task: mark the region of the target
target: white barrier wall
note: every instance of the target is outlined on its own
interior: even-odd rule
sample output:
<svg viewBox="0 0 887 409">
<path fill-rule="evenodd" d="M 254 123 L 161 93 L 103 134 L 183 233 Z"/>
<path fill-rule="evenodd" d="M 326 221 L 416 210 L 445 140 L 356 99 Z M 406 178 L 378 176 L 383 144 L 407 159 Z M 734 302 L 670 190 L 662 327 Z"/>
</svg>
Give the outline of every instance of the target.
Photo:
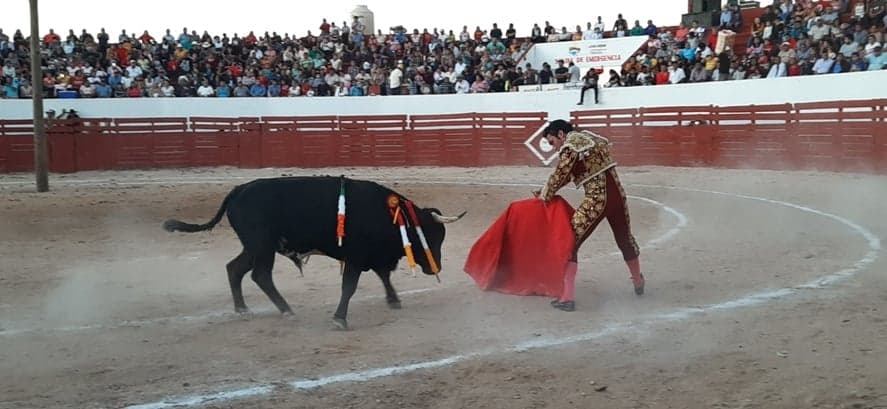
<svg viewBox="0 0 887 409">
<path fill-rule="evenodd" d="M 551 118 L 566 118 L 572 110 L 633 108 L 640 107 L 702 105 L 712 104 L 720 106 L 809 102 L 843 100 L 877 99 L 887 97 L 887 70 L 879 71 L 797 77 L 654 86 L 601 89 L 599 105 L 593 105 L 593 94 L 586 95 L 585 106 L 576 106 L 579 98 L 578 90 L 452 95 L 354 97 L 233 98 L 167 98 L 162 100 L 145 98 L 101 99 L 44 99 L 45 110 L 53 109 L 59 113 L 64 109 L 75 109 L 84 117 L 162 117 L 207 116 L 230 117 L 249 116 L 360 115 L 385 114 L 437 114 L 471 112 L 548 112 Z M 0 119 L 28 119 L 32 117 L 32 100 L 0 100 Z"/>
</svg>

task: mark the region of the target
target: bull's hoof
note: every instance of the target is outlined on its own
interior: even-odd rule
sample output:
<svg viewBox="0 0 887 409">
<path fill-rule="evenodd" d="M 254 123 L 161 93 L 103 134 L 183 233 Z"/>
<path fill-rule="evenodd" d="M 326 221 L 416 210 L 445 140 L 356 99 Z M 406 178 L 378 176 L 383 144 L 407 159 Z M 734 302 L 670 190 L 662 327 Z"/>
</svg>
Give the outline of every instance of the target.
<svg viewBox="0 0 887 409">
<path fill-rule="evenodd" d="M 235 311 L 239 318 L 243 320 L 249 320 L 253 318 L 254 314 L 248 308 L 244 307 L 245 308 L 236 308 Z"/>
<path fill-rule="evenodd" d="M 346 319 L 337 317 L 333 317 L 333 323 L 336 327 L 337 329 L 342 330 L 346 330 L 348 329 L 348 325 Z"/>
<path fill-rule="evenodd" d="M 401 309 L 402 307 L 401 303 L 398 299 L 397 301 L 389 301 L 387 302 L 390 309 Z"/>
<path fill-rule="evenodd" d="M 284 319 L 291 320 L 295 320 L 295 314 L 291 311 L 284 311 L 286 312 L 282 312 L 281 315 Z"/>
</svg>

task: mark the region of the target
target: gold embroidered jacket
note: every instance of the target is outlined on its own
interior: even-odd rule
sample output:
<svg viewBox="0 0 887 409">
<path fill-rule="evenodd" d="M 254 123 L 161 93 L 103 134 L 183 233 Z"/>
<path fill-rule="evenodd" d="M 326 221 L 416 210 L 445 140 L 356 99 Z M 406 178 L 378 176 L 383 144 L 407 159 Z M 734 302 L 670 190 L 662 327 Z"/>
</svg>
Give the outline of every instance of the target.
<svg viewBox="0 0 887 409">
<path fill-rule="evenodd" d="M 580 188 L 590 179 L 617 165 L 610 153 L 610 142 L 602 136 L 589 131 L 573 131 L 567 134 L 565 141 L 558 154 L 559 162 L 549 178 L 539 197 L 548 202 L 557 191 L 572 180 L 576 188 Z"/>
</svg>

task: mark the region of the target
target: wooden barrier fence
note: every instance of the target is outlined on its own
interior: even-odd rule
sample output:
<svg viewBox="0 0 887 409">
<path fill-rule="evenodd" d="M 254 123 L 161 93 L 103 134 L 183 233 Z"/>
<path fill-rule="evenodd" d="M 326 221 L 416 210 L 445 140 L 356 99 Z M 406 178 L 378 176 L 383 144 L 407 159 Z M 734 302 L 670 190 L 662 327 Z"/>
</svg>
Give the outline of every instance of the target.
<svg viewBox="0 0 887 409">
<path fill-rule="evenodd" d="M 88 118 L 52 121 L 47 128 L 52 172 L 65 173 L 88 170 L 139 169 L 229 166 L 245 168 L 280 167 L 375 166 L 454 166 L 539 165 L 555 152 L 542 152 L 534 136 L 547 121 L 545 112 L 525 113 L 471 113 L 440 115 L 319 116 L 291 117 Z M 574 111 L 569 118 L 574 124 L 600 132 L 613 142 L 614 154 L 621 165 L 691 166 L 793 170 L 850 171 L 887 174 L 887 99 L 879 100 L 720 107 L 700 106 Z M 30 120 L 0 120 L 0 173 L 33 171 L 33 132 Z"/>
</svg>

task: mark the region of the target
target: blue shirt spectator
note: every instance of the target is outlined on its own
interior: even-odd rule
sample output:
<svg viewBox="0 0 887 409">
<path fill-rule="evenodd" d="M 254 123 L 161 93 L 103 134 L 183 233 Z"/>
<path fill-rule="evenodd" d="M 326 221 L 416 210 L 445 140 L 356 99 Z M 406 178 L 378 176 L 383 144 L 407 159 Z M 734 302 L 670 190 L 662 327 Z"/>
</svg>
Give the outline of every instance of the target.
<svg viewBox="0 0 887 409">
<path fill-rule="evenodd" d="M 274 80 L 273 79 L 268 87 L 268 96 L 271 97 L 279 97 L 281 93 L 281 86 Z"/>
<path fill-rule="evenodd" d="M 113 88 L 107 83 L 103 81 L 96 84 L 95 85 L 96 98 L 110 98 L 113 92 Z"/>
<path fill-rule="evenodd" d="M 226 85 L 228 84 L 220 84 L 216 89 L 216 93 L 217 97 L 229 97 L 230 95 L 230 88 Z"/>
<path fill-rule="evenodd" d="M 875 46 L 872 53 L 866 56 L 869 71 L 878 70 L 882 70 L 887 64 L 887 55 L 882 52 L 882 46 Z"/>
<path fill-rule="evenodd" d="M 262 97 L 267 95 L 267 90 L 265 86 L 260 83 L 257 82 L 251 86 L 249 90 L 250 94 L 250 96 L 255 97 Z"/>
</svg>

